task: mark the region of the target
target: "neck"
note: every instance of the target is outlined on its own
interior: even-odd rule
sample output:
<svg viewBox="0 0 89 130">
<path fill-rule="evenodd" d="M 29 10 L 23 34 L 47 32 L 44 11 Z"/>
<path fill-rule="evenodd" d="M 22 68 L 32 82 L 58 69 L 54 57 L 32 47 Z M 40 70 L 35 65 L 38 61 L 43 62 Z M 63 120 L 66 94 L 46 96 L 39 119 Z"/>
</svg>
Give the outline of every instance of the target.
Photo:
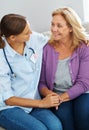
<svg viewBox="0 0 89 130">
<path fill-rule="evenodd" d="M 14 42 L 16 43 L 9 41 L 11 40 L 7 40 L 7 41 L 12 48 L 17 52 L 22 55 L 23 55 L 25 45 L 24 41 L 23 43 L 18 43 Z"/>
<path fill-rule="evenodd" d="M 56 42 L 56 47 L 58 48 L 62 48 L 71 49 L 72 47 L 72 41 L 70 40 L 66 41 L 60 41 Z"/>
</svg>

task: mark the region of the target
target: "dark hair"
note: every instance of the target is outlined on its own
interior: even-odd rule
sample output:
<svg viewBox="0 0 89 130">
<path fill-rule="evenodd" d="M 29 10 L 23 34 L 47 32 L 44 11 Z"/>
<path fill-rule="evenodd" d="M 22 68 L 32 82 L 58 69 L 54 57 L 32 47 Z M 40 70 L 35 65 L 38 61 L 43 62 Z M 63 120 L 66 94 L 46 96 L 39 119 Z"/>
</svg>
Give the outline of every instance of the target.
<svg viewBox="0 0 89 130">
<path fill-rule="evenodd" d="M 7 38 L 12 35 L 17 35 L 21 33 L 24 29 L 26 25 L 26 18 L 23 16 L 16 14 L 9 14 L 5 15 L 1 20 L 0 25 L 0 49 L 2 46 L 2 44 L 4 44 L 2 39 L 2 35 L 3 36 Z"/>
</svg>

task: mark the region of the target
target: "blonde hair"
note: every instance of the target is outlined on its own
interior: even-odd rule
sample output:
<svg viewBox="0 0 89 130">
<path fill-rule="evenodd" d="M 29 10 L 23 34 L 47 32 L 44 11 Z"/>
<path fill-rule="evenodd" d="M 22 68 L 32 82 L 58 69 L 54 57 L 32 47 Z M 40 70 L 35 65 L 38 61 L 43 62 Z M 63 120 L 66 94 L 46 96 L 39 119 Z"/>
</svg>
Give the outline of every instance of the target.
<svg viewBox="0 0 89 130">
<path fill-rule="evenodd" d="M 71 36 L 72 34 L 72 39 L 73 47 L 74 49 L 79 46 L 80 42 L 83 41 L 87 44 L 86 41 L 88 40 L 87 37 L 87 33 L 85 32 L 85 28 L 83 27 L 81 21 L 79 17 L 73 9 L 69 8 L 58 8 L 60 9 L 56 9 L 54 12 L 53 10 L 52 17 L 56 16 L 54 15 L 59 15 L 59 13 L 62 17 L 63 15 L 63 17 L 66 21 L 68 26 L 72 28 L 72 33 Z M 54 43 L 54 39 L 53 41 L 52 35 L 49 41 L 49 43 L 53 45 Z"/>
</svg>

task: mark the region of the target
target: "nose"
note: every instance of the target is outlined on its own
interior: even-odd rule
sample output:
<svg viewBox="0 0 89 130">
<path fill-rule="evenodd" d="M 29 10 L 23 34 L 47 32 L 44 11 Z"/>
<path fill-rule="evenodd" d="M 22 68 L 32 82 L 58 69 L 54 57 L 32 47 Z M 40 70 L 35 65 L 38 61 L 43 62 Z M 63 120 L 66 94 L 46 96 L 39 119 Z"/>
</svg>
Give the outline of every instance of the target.
<svg viewBox="0 0 89 130">
<path fill-rule="evenodd" d="M 29 34 L 32 34 L 32 31 L 30 29 Z"/>
<path fill-rule="evenodd" d="M 52 31 L 57 31 L 57 26 L 54 26 L 50 29 L 52 29 Z"/>
<path fill-rule="evenodd" d="M 33 33 L 31 32 L 33 31 L 29 30 L 29 35 Z"/>
<path fill-rule="evenodd" d="M 32 32 L 33 31 L 29 30 L 28 34 L 29 38 L 30 36 L 32 33 Z"/>
</svg>

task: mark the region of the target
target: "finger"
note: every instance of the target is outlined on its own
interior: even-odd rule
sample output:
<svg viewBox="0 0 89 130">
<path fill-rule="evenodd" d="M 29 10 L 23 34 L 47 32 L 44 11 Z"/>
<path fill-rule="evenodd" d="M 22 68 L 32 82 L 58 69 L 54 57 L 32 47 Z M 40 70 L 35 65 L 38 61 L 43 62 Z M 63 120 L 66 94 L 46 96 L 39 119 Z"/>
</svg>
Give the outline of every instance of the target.
<svg viewBox="0 0 89 130">
<path fill-rule="evenodd" d="M 55 110 L 58 110 L 58 106 L 54 107 L 57 109 Z"/>
</svg>

